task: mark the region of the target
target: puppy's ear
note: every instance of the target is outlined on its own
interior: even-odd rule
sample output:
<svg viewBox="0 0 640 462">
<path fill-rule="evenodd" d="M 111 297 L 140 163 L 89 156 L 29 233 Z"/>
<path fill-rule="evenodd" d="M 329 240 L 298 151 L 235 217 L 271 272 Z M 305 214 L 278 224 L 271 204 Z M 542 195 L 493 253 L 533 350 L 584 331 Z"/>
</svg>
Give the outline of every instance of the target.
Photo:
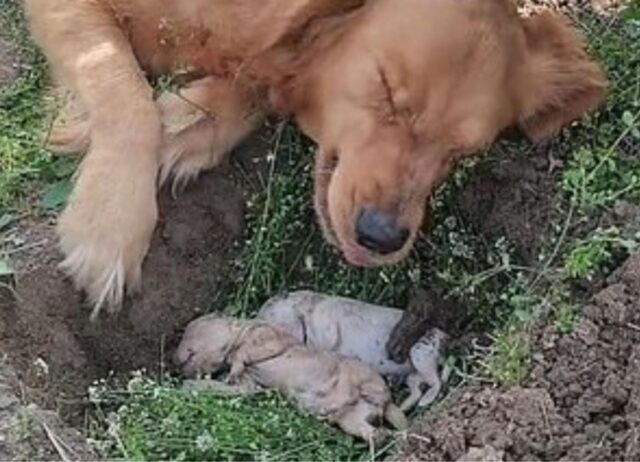
<svg viewBox="0 0 640 462">
<path fill-rule="evenodd" d="M 544 140 L 558 133 L 562 127 L 598 106 L 602 100 L 607 85 L 607 81 L 600 67 L 586 54 L 584 40 L 562 15 L 550 12 L 545 12 L 522 20 L 526 45 L 524 68 L 519 90 L 521 104 L 520 127 L 530 139 L 535 142 Z"/>
<path fill-rule="evenodd" d="M 239 346 L 237 350 L 231 354 L 230 362 L 248 366 L 273 358 L 280 355 L 289 348 L 298 342 L 282 329 L 271 326 L 259 326 L 250 333 Z"/>
</svg>

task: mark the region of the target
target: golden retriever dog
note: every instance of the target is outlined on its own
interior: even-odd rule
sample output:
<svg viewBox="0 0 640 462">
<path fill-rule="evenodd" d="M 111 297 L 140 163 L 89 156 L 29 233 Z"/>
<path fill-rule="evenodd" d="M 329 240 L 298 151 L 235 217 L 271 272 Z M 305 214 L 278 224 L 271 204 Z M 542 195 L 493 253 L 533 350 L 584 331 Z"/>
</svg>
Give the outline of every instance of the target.
<svg viewBox="0 0 640 462">
<path fill-rule="evenodd" d="M 117 310 L 127 287 L 136 288 L 158 214 L 156 200 L 158 178 L 183 181 L 216 164 L 270 112 L 292 115 L 318 146 L 315 195 L 315 206 L 325 234 L 351 264 L 367 266 L 395 263 L 408 254 L 424 218 L 427 199 L 459 160 L 488 146 L 505 127 L 518 126 L 534 141 L 544 140 L 600 103 L 607 82 L 601 70 L 587 55 L 581 38 L 566 20 L 551 11 L 523 18 L 509 0 L 24 0 L 34 36 L 46 54 L 58 79 L 77 96 L 76 116 L 63 119 L 51 136 L 51 146 L 60 150 L 87 149 L 68 205 L 60 219 L 58 229 L 65 258 L 63 265 L 78 287 L 86 291 L 97 312 L 103 304 Z M 147 78 L 175 72 L 188 82 L 179 93 L 169 92 L 156 99 Z"/>
<path fill-rule="evenodd" d="M 296 401 L 301 408 L 339 426 L 346 432 L 372 442 L 377 432 L 371 422 L 385 418 L 398 429 L 405 429 L 407 425 L 404 413 L 392 403 L 390 391 L 380 375 L 360 361 L 344 357 L 332 352 L 314 351 L 300 343 L 285 330 L 259 321 L 229 319 L 212 314 L 198 318 L 189 324 L 175 354 L 175 360 L 186 376 L 217 373 L 226 367 L 230 367 L 228 382 L 244 382 L 243 387 L 252 384 L 278 390 Z"/>
</svg>

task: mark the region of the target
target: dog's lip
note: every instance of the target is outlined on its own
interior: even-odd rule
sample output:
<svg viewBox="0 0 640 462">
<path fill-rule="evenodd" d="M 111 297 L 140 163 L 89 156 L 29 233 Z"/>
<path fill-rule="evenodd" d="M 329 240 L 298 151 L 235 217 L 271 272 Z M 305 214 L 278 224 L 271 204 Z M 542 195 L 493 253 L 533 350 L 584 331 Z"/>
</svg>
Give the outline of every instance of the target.
<svg viewBox="0 0 640 462">
<path fill-rule="evenodd" d="M 336 162 L 319 159 L 316 165 L 316 177 L 315 182 L 316 210 L 320 219 L 320 224 L 324 232 L 326 239 L 333 245 L 337 247 L 341 247 L 340 241 L 334 229 L 330 215 L 329 210 L 328 202 L 329 184 L 337 166 Z"/>
<path fill-rule="evenodd" d="M 358 266 L 364 267 L 368 267 L 375 266 L 375 259 L 369 251 L 361 246 L 356 244 L 347 244 L 341 246 L 342 253 L 347 261 L 352 264 Z"/>
</svg>

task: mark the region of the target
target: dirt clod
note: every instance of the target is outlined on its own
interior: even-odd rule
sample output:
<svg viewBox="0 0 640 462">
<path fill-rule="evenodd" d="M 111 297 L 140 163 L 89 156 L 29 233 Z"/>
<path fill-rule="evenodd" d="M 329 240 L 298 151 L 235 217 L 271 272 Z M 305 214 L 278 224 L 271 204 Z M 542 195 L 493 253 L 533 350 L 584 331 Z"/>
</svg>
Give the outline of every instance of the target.
<svg viewBox="0 0 640 462">
<path fill-rule="evenodd" d="M 503 462 L 503 451 L 498 451 L 491 446 L 487 445 L 483 447 L 474 447 L 470 448 L 466 455 L 459 459 L 460 462 Z"/>
</svg>

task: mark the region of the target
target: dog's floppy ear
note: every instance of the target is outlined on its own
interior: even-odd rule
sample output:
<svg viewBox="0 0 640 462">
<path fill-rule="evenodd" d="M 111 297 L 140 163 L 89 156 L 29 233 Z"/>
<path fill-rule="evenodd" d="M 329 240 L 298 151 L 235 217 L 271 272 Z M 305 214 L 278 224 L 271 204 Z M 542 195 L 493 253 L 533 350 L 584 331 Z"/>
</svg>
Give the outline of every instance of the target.
<svg viewBox="0 0 640 462">
<path fill-rule="evenodd" d="M 307 74 L 315 59 L 321 54 L 334 45 L 336 40 L 351 21 L 359 15 L 366 0 L 312 0 L 308 8 L 303 8 L 300 14 L 292 17 L 286 33 L 281 36 L 257 62 L 263 73 L 268 76 L 270 102 L 274 111 L 282 115 L 289 115 L 300 110 L 306 99 L 303 89 L 306 83 L 303 76 Z"/>
<path fill-rule="evenodd" d="M 545 12 L 522 19 L 526 46 L 523 74 L 519 89 L 521 108 L 519 121 L 521 129 L 534 142 L 541 141 L 558 133 L 562 127 L 598 106 L 602 100 L 607 85 L 607 81 L 600 67 L 586 54 L 584 42 L 578 31 L 573 28 L 564 17 L 556 13 Z"/>
</svg>

